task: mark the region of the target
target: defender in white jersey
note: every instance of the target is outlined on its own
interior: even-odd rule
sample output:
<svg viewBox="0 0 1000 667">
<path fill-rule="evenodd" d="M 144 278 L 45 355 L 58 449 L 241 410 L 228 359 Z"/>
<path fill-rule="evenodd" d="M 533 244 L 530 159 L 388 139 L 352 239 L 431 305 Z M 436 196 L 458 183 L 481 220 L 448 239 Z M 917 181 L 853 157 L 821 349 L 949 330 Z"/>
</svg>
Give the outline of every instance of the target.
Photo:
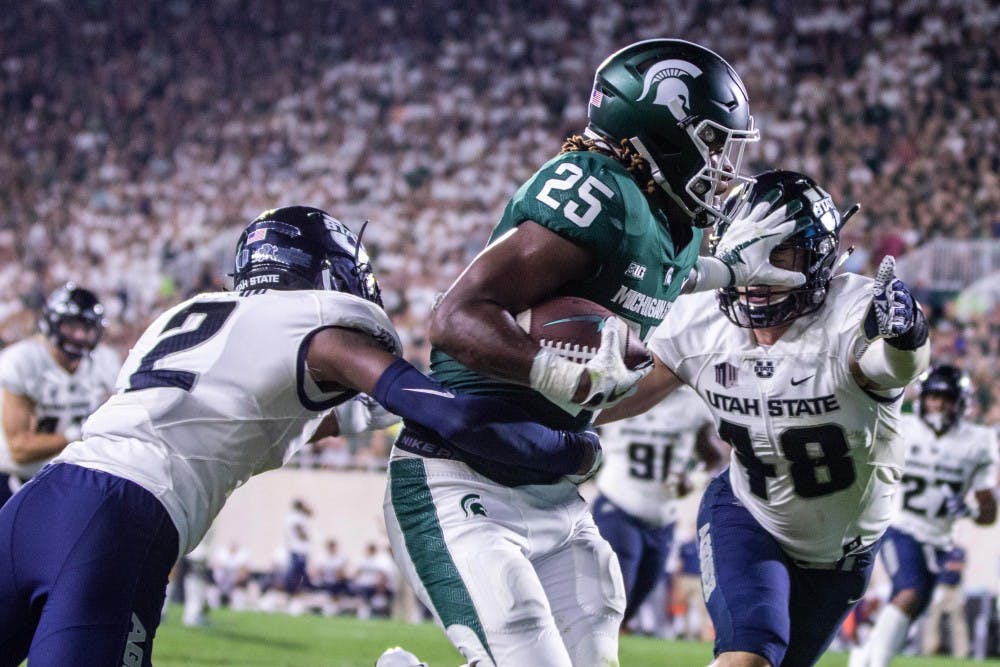
<svg viewBox="0 0 1000 667">
<path fill-rule="evenodd" d="M 830 196 L 811 179 L 795 172 L 773 171 L 759 175 L 753 188 L 730 199 L 728 207 L 749 207 L 762 219 L 774 205 L 785 203 L 798 230 L 771 253 L 773 265 L 803 272 L 807 282 L 800 288 L 726 288 L 713 296 L 696 294 L 681 300 L 649 344 L 656 364 L 634 398 L 602 414 L 601 420 L 632 414 L 652 404 L 684 382 L 693 387 L 709 406 L 721 437 L 733 447 L 730 469 L 711 482 L 703 497 L 698 522 L 703 591 L 716 631 L 715 666 L 792 667 L 813 665 L 831 641 L 843 618 L 865 591 L 876 545 L 889 523 L 905 454 L 898 436 L 901 389 L 927 367 L 927 324 L 904 284 L 893 277 L 893 258 L 884 260 L 875 281 L 852 274 L 834 276 L 843 221 Z M 724 225 L 715 234 L 726 239 Z"/>
<path fill-rule="evenodd" d="M 104 309 L 93 292 L 70 283 L 55 290 L 45 303 L 39 323 L 40 334 L 13 344 L 0 352 L 0 386 L 3 396 L 0 405 L 0 507 L 19 488 L 70 442 L 79 438 L 82 423 L 113 391 L 120 360 L 116 352 L 99 343 L 105 326 Z"/>
<path fill-rule="evenodd" d="M 980 525 L 993 525 L 997 515 L 997 503 L 994 492 L 997 481 L 999 452 L 996 433 L 992 429 L 971 423 L 964 418 L 971 392 L 970 379 L 959 367 L 946 364 L 934 367 L 921 380 L 917 415 L 904 415 L 901 432 L 908 453 L 900 493 L 898 497 L 898 513 L 887 533 L 880 555 L 893 584 L 889 604 L 882 609 L 864 646 L 853 652 L 851 667 L 886 667 L 904 645 L 910 625 L 927 609 L 952 544 L 953 527 L 958 519 L 968 517 Z M 972 493 L 976 502 L 969 506 L 965 500 Z"/>
<path fill-rule="evenodd" d="M 655 407 L 640 415 L 605 425 L 601 429 L 603 463 L 596 480 L 599 493 L 592 507 L 595 523 L 616 554 L 621 568 L 626 590 L 626 607 L 622 625 L 627 624 L 664 575 L 666 561 L 672 545 L 679 501 L 691 488 L 689 473 L 702 464 L 710 470 L 722 460 L 715 442 L 712 416 L 699 396 L 688 388 L 681 388 Z"/>
<path fill-rule="evenodd" d="M 402 345 L 381 305 L 378 286 L 361 243 L 343 224 L 316 208 L 288 207 L 265 212 L 249 224 L 236 246 L 235 292 L 197 295 L 162 314 L 137 341 L 118 377 L 118 392 L 87 420 L 82 441 L 71 444 L 0 510 L 0 543 L 5 544 L 5 558 L 0 559 L 0 667 L 16 667 L 26 656 L 33 667 L 76 665 L 150 665 L 151 644 L 159 619 L 169 570 L 178 557 L 193 550 L 231 493 L 251 476 L 279 466 L 309 439 L 348 431 L 340 416 L 358 414 L 341 408 L 360 391 L 372 395 L 391 410 L 440 434 L 457 448 L 469 447 L 482 456 L 507 445 L 552 453 L 551 468 L 558 474 L 590 470 L 599 448 L 594 437 L 547 430 L 506 404 L 447 391 L 398 357 Z"/>
</svg>

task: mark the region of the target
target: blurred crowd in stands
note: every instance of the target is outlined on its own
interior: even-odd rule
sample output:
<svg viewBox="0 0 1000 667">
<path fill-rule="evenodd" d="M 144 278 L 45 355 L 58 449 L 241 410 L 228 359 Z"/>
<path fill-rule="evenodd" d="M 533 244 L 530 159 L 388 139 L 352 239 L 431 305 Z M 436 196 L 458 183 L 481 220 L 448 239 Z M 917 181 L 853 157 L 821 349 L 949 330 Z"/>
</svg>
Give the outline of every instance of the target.
<svg viewBox="0 0 1000 667">
<path fill-rule="evenodd" d="M 372 0 L 364 4 L 301 1 L 239 0 L 122 3 L 109 0 L 25 0 L 0 12 L 0 137 L 0 337 L 9 342 L 30 333 L 42 298 L 69 278 L 100 293 L 110 313 L 109 341 L 126 350 L 154 312 L 197 291 L 223 288 L 237 229 L 263 209 L 295 202 L 322 207 L 354 227 L 371 220 L 365 239 L 384 289 L 387 307 L 404 336 L 410 359 L 426 360 L 425 325 L 431 302 L 480 248 L 514 188 L 559 147 L 564 137 L 583 128 L 593 72 L 603 56 L 636 39 L 665 36 L 687 38 L 719 51 L 743 75 L 762 138 L 750 156 L 753 171 L 780 166 L 813 174 L 844 208 L 858 200 L 865 206 L 844 231 L 844 241 L 857 247 L 845 268 L 870 274 L 884 254 L 904 255 L 932 238 L 1000 239 L 1000 7 L 988 0 L 661 0 L 532 0 L 498 3 Z M 946 299 L 934 299 L 934 360 L 956 362 L 970 370 L 979 389 L 977 411 L 988 423 L 1000 423 L 1000 394 L 995 371 L 1000 353 L 1000 303 L 957 318 Z"/>
</svg>

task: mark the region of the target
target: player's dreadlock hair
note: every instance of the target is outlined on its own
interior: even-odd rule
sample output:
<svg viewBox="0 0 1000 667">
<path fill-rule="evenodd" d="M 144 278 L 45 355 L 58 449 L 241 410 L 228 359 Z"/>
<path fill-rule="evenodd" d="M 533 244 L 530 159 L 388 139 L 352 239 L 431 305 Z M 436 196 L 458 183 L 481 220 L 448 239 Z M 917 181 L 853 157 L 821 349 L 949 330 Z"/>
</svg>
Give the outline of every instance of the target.
<svg viewBox="0 0 1000 667">
<path fill-rule="evenodd" d="M 613 150 L 608 143 L 579 134 L 575 134 L 567 138 L 564 142 L 559 153 L 590 151 L 606 155 L 622 163 L 633 179 L 648 197 L 656 197 L 660 190 L 653 179 L 648 164 L 631 145 L 627 140 L 622 140 L 617 150 Z"/>
</svg>

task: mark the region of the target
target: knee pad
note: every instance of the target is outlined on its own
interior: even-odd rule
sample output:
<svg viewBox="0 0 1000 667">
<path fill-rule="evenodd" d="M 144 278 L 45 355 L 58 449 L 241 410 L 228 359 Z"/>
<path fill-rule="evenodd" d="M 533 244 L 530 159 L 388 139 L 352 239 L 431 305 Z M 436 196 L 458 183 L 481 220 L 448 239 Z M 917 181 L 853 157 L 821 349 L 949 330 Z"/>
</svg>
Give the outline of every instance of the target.
<svg viewBox="0 0 1000 667">
<path fill-rule="evenodd" d="M 506 549 L 485 549 L 465 557 L 465 566 L 461 568 L 481 623 L 487 632 L 515 633 L 521 631 L 540 627 L 550 620 L 551 611 L 543 588 L 530 562 L 518 552 L 514 553 Z"/>
<path fill-rule="evenodd" d="M 596 554 L 600 567 L 600 571 L 604 573 L 601 589 L 603 596 L 603 602 L 606 610 L 622 616 L 626 607 L 626 593 L 622 573 L 616 557 L 609 545 L 600 542 L 596 546 Z"/>
</svg>

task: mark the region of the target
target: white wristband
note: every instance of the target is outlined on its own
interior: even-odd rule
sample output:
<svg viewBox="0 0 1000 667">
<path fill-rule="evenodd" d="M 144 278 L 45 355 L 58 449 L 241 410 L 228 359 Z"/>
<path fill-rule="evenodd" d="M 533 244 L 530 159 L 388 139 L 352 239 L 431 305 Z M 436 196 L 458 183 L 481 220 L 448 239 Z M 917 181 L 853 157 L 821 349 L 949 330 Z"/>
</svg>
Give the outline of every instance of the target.
<svg viewBox="0 0 1000 667">
<path fill-rule="evenodd" d="M 855 354 L 860 370 L 868 379 L 885 388 L 901 388 L 913 381 L 929 366 L 930 346 L 927 342 L 915 350 L 899 350 L 889 345 L 881 338 L 877 339 L 869 345 L 866 345 L 862 335 L 856 341 Z"/>
<path fill-rule="evenodd" d="M 356 397 L 338 405 L 333 408 L 333 412 L 336 416 L 338 423 L 338 431 L 341 436 L 355 435 L 363 432 L 368 429 L 369 424 L 371 420 L 371 413 L 361 400 Z"/>
<path fill-rule="evenodd" d="M 553 351 L 543 347 L 539 351 L 534 358 L 530 372 L 530 386 L 537 391 L 549 398 L 562 403 L 570 403 L 578 388 L 582 376 L 585 370 L 584 366 L 565 359 Z"/>
<path fill-rule="evenodd" d="M 696 281 L 690 291 L 695 292 L 707 291 L 731 286 L 734 282 L 734 275 L 732 269 L 719 258 L 707 256 L 700 256 L 695 266 L 696 276 Z"/>
</svg>

